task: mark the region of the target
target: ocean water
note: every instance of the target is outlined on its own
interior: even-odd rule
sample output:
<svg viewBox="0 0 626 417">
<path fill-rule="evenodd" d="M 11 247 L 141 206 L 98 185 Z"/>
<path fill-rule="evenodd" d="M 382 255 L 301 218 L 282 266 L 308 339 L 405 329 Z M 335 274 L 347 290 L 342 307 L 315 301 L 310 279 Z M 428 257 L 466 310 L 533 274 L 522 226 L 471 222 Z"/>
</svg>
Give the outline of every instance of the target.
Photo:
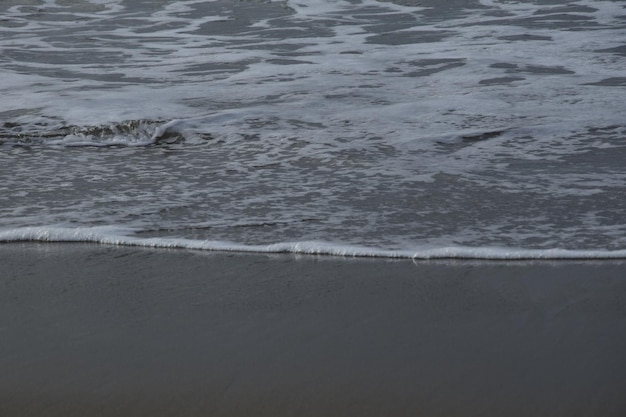
<svg viewBox="0 0 626 417">
<path fill-rule="evenodd" d="M 289 0 L 285 1 L 187 0 L 4 0 L 0 7 L 0 241 L 87 241 L 97 243 L 220 250 L 401 257 L 536 258 L 626 258 L 626 0 Z"/>
</svg>

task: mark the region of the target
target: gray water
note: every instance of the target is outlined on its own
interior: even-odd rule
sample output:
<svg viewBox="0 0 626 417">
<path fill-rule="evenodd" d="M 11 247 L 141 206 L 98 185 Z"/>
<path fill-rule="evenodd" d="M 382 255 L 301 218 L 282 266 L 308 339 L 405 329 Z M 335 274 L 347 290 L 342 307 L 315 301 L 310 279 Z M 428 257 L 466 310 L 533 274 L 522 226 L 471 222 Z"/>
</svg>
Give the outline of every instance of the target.
<svg viewBox="0 0 626 417">
<path fill-rule="evenodd" d="M 350 255 L 355 247 L 366 247 L 379 254 L 445 248 L 452 257 L 458 247 L 482 256 L 499 251 L 513 256 L 527 250 L 569 249 L 580 255 L 611 251 L 616 255 L 626 250 L 626 97 L 626 1 L 329 1 L 325 0 L 274 2 L 194 1 L 50 0 L 0 3 L 0 240 L 88 240 L 135 244 L 197 246 L 208 241 L 213 249 L 290 243 L 295 251 L 300 243 L 324 252 Z"/>
</svg>

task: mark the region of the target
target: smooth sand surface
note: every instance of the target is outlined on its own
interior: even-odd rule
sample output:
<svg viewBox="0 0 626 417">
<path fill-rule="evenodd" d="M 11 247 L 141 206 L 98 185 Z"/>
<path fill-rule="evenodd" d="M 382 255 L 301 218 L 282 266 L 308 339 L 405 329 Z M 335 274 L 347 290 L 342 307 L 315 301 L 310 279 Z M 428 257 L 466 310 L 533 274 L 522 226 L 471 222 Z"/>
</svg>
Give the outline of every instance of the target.
<svg viewBox="0 0 626 417">
<path fill-rule="evenodd" d="M 210 253 L 72 244 L 0 244 L 0 416 L 529 416 L 626 416 L 626 262 L 617 261 L 587 262 L 426 262 Z"/>
</svg>

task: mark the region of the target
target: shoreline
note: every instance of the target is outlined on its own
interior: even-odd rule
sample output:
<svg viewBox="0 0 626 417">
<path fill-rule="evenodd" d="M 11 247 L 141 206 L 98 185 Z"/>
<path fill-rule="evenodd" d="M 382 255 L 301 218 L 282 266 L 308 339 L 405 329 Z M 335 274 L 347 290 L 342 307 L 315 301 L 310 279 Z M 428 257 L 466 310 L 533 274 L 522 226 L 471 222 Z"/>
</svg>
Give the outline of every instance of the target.
<svg viewBox="0 0 626 417">
<path fill-rule="evenodd" d="M 165 250 L 199 251 L 226 254 L 284 255 L 324 256 L 348 259 L 352 258 L 427 261 L 448 260 L 471 261 L 556 261 L 620 260 L 626 261 L 626 249 L 580 249 L 550 248 L 544 249 L 489 246 L 432 246 L 417 247 L 413 249 L 387 249 L 374 247 L 318 241 L 297 241 L 262 244 L 248 244 L 223 241 L 200 240 L 166 237 L 141 237 L 118 234 L 119 228 L 107 226 L 69 228 L 48 226 L 36 226 L 11 229 L 0 232 L 0 245 L 23 244 L 77 244 Z"/>
<path fill-rule="evenodd" d="M 0 332 L 3 342 L 0 347 L 0 413 L 4 415 L 93 416 L 134 415 L 166 416 L 304 415 L 519 416 L 618 416 L 626 412 L 626 357 L 626 261 L 427 261 L 272 254 L 251 254 L 157 249 L 73 243 L 13 243 L 0 246 Z"/>
</svg>

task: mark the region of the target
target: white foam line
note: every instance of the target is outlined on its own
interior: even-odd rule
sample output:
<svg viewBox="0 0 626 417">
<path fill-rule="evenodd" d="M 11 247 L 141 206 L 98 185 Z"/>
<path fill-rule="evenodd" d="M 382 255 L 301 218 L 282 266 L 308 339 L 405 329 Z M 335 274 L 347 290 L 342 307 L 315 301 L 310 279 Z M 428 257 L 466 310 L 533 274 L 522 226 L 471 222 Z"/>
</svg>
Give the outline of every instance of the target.
<svg viewBox="0 0 626 417">
<path fill-rule="evenodd" d="M 39 227 L 26 227 L 0 231 L 0 243 L 25 242 L 81 242 L 120 246 L 229 252 L 252 253 L 283 253 L 348 257 L 388 258 L 423 260 L 442 259 L 499 260 L 577 260 L 626 259 L 626 250 L 572 250 L 555 248 L 551 249 L 526 249 L 487 247 L 468 247 L 458 246 L 419 248 L 415 250 L 389 250 L 316 241 L 284 242 L 262 245 L 248 245 L 222 241 L 194 240 L 179 238 L 142 238 L 123 235 L 132 231 L 132 229 L 108 226 L 71 228 L 43 226 Z"/>
</svg>

